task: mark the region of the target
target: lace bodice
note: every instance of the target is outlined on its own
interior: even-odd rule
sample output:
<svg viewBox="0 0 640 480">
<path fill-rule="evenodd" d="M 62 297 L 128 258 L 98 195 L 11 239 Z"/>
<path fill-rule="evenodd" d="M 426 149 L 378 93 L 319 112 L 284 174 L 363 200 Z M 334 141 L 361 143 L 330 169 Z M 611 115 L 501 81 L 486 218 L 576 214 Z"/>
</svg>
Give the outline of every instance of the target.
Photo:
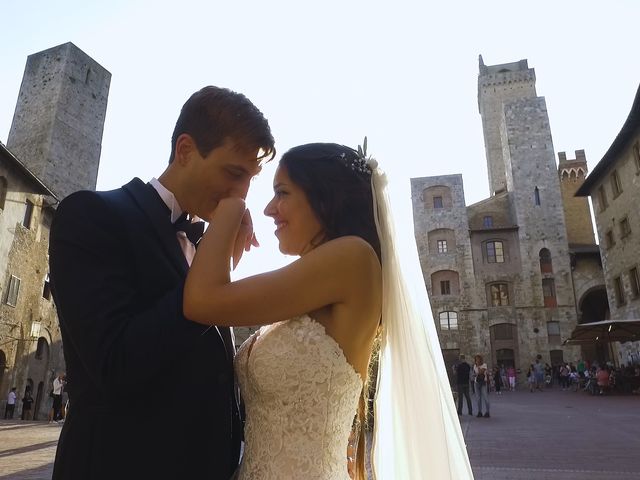
<svg viewBox="0 0 640 480">
<path fill-rule="evenodd" d="M 315 480 L 349 480 L 346 457 L 348 440 L 362 388 L 361 377 L 348 362 L 336 341 L 326 333 L 323 325 L 306 315 L 265 327 L 251 337 L 240 347 L 235 360 L 235 368 L 246 409 L 245 447 L 238 478 L 242 480 L 302 479 Z"/>
</svg>

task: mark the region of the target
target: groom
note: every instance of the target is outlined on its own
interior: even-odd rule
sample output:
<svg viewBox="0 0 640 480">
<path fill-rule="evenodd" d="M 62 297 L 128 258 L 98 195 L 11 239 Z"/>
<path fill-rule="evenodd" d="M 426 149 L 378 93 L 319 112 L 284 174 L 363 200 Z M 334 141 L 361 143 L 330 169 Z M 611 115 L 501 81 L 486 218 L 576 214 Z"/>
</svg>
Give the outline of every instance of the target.
<svg viewBox="0 0 640 480">
<path fill-rule="evenodd" d="M 70 410 L 60 435 L 53 474 L 54 479 L 194 478 L 228 479 L 238 464 L 241 428 L 234 390 L 233 343 L 229 327 L 204 327 L 183 316 L 182 297 L 185 277 L 197 244 L 192 230 L 201 230 L 202 223 L 185 220 L 185 215 L 209 219 L 221 198 L 246 195 L 250 180 L 259 170 L 261 160 L 274 156 L 274 141 L 264 115 L 243 95 L 211 85 L 193 94 L 183 106 L 174 130 L 169 165 L 159 178 L 145 184 L 137 177 L 121 188 L 107 192 L 80 191 L 60 202 L 50 233 L 50 275 L 62 333 L 69 386 Z"/>
</svg>

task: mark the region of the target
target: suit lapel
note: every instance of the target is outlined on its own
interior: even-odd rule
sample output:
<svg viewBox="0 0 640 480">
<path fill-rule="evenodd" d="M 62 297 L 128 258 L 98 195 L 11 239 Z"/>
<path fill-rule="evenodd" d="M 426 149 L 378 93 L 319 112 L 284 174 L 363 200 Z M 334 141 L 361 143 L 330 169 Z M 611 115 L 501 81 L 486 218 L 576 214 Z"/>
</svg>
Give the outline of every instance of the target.
<svg viewBox="0 0 640 480">
<path fill-rule="evenodd" d="M 146 215 L 154 229 L 163 248 L 182 277 L 186 276 L 189 267 L 182 250 L 177 240 L 175 231 L 170 221 L 170 212 L 154 188 L 150 185 L 143 182 L 139 178 L 135 178 L 123 187 L 133 198 L 135 202 Z M 230 337 L 231 335 L 228 327 L 219 327 L 212 325 L 204 330 L 202 334 L 206 334 L 210 331 L 218 336 L 231 362 L 233 362 L 234 354 Z"/>
<path fill-rule="evenodd" d="M 184 277 L 188 270 L 188 265 L 183 253 L 177 240 L 176 235 L 170 220 L 170 215 L 166 206 L 153 187 L 144 183 L 139 178 L 135 178 L 123 187 L 133 198 L 139 207 L 145 214 L 148 218 L 163 248 L 180 274 Z"/>
</svg>

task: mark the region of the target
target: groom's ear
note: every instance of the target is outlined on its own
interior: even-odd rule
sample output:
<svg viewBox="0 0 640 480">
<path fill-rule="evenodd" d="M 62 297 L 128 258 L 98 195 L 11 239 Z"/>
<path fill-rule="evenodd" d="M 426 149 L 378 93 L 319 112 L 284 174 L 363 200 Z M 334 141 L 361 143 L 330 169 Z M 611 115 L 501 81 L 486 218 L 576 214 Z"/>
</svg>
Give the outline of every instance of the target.
<svg viewBox="0 0 640 480">
<path fill-rule="evenodd" d="M 197 147 L 194 140 L 189 134 L 183 133 L 176 139 L 175 154 L 174 161 L 176 161 L 181 165 L 187 165 L 191 161 L 194 154 L 199 154 Z"/>
</svg>

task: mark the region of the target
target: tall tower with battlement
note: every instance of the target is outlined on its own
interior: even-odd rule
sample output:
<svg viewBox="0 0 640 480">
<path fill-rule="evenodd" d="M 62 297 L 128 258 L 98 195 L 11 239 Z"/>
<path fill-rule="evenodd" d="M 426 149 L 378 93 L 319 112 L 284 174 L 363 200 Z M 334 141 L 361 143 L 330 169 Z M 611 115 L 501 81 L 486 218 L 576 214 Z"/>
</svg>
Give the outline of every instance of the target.
<svg viewBox="0 0 640 480">
<path fill-rule="evenodd" d="M 506 190 L 506 176 L 503 149 L 508 146 L 503 144 L 503 137 L 500 130 L 500 125 L 504 124 L 504 105 L 516 100 L 537 97 L 535 86 L 535 73 L 533 68 L 529 68 L 527 60 L 491 66 L 485 65 L 480 54 L 479 59 L 478 94 L 478 107 L 482 119 L 490 192 L 491 196 Z"/>
<path fill-rule="evenodd" d="M 61 199 L 78 190 L 88 189 L 94 190 L 96 186 L 102 139 L 111 75 L 107 70 L 73 44 L 69 42 L 31 55 L 27 59 L 27 63 L 7 144 L 8 148 Z"/>
<path fill-rule="evenodd" d="M 567 159 L 566 152 L 559 152 L 558 176 L 559 176 L 566 223 L 568 241 L 570 245 L 595 245 L 595 240 L 588 199 L 585 197 L 575 197 L 577 191 L 583 184 L 588 171 L 585 150 L 575 150 L 575 159 Z"/>
</svg>

